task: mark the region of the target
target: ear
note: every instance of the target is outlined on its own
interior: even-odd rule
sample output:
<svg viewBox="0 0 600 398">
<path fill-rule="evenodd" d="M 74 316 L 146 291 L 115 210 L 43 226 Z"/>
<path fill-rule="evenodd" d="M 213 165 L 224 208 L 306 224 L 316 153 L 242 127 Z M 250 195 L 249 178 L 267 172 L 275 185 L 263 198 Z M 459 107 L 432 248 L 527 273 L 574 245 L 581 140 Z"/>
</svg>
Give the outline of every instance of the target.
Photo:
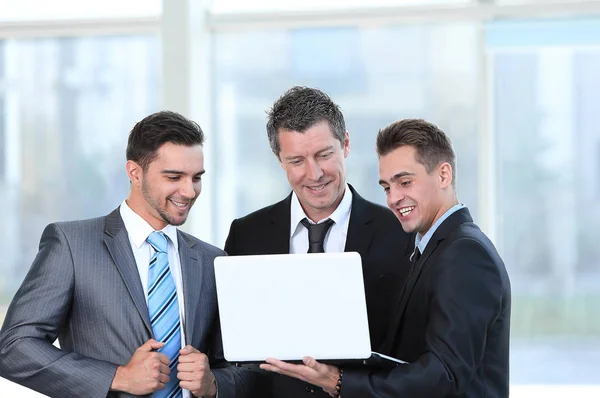
<svg viewBox="0 0 600 398">
<path fill-rule="evenodd" d="M 344 158 L 347 158 L 350 152 L 350 142 L 349 133 L 347 130 L 345 134 L 343 146 Z"/>
<path fill-rule="evenodd" d="M 131 160 L 128 160 L 126 164 L 126 171 L 129 179 L 132 184 L 137 185 L 141 184 L 141 183 L 143 176 L 143 170 L 141 166 L 137 163 Z"/>
<path fill-rule="evenodd" d="M 442 188 L 446 188 L 451 186 L 452 184 L 452 167 L 449 163 L 445 162 L 443 162 L 439 167 L 440 187 Z"/>
</svg>

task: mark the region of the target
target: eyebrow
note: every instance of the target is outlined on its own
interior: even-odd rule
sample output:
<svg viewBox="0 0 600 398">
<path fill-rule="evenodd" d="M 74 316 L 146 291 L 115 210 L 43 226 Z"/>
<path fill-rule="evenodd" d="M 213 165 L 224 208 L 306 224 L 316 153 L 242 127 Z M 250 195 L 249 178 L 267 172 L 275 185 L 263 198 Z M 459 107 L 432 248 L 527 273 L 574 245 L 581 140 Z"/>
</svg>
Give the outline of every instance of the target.
<svg viewBox="0 0 600 398">
<path fill-rule="evenodd" d="M 334 147 L 335 146 L 331 145 L 316 152 L 316 155 L 323 154 L 321 153 L 326 152 L 334 149 Z M 293 160 L 302 158 L 304 156 L 287 156 L 283 158 L 287 160 Z"/>
<path fill-rule="evenodd" d="M 317 154 L 317 155 L 334 149 L 333 145 L 330 146 L 318 151 Z"/>
<path fill-rule="evenodd" d="M 302 158 L 302 156 L 285 156 L 284 159 L 290 161 L 288 160 L 293 160 Z"/>
<path fill-rule="evenodd" d="M 171 174 L 184 176 L 186 173 L 182 171 L 176 170 L 170 170 L 166 169 L 168 170 L 163 170 L 162 169 L 161 174 Z M 205 174 L 205 170 L 203 170 L 195 174 L 195 176 L 201 175 Z"/>
<path fill-rule="evenodd" d="M 403 177 L 416 175 L 416 173 L 406 172 L 400 172 L 391 177 L 390 182 L 394 182 L 399 179 Z M 380 179 L 379 182 L 380 185 L 387 184 L 388 182 L 382 179 Z"/>
</svg>

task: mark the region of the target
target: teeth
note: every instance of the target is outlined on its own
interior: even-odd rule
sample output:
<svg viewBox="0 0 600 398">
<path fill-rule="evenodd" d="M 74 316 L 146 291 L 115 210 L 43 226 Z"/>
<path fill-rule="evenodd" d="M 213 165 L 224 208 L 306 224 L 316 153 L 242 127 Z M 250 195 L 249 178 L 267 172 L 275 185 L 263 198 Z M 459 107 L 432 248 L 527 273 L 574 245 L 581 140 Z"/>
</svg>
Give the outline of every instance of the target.
<svg viewBox="0 0 600 398">
<path fill-rule="evenodd" d="M 404 216 L 408 215 L 415 207 L 413 206 L 409 207 L 408 207 L 400 209 L 399 212 Z"/>
<path fill-rule="evenodd" d="M 170 201 L 178 207 L 185 207 L 186 205 L 185 203 L 177 202 L 172 200 Z"/>
<path fill-rule="evenodd" d="M 322 190 L 325 186 L 326 185 L 321 185 L 317 187 L 309 187 L 311 190 L 318 191 Z"/>
</svg>

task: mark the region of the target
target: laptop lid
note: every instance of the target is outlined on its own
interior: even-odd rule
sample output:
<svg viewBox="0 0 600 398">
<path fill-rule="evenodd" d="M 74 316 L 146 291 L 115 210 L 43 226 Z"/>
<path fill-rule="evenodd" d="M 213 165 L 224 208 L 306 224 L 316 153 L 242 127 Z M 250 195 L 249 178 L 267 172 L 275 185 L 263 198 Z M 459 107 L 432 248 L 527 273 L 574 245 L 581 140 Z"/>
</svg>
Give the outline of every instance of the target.
<svg viewBox="0 0 600 398">
<path fill-rule="evenodd" d="M 299 360 L 308 355 L 320 360 L 366 359 L 371 356 L 370 342 L 361 259 L 357 252 L 344 253 L 328 253 L 238 256 L 219 257 L 215 259 L 215 275 L 225 360 L 232 362 L 259 362 L 269 358 L 291 361 Z"/>
</svg>

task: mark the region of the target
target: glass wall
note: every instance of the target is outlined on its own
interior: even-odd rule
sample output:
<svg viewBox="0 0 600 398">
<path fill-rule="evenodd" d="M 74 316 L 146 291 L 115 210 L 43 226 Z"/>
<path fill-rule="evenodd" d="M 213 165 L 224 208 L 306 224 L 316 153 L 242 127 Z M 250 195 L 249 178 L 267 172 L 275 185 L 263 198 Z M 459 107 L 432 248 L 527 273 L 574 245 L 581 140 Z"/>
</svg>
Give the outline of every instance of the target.
<svg viewBox="0 0 600 398">
<path fill-rule="evenodd" d="M 224 244 L 231 220 L 284 197 L 289 191 L 287 180 L 268 144 L 265 127 L 265 111 L 287 89 L 296 84 L 317 87 L 328 93 L 343 109 L 351 141 L 351 153 L 348 159 L 348 179 L 366 199 L 385 204 L 385 196 L 378 182 L 378 166 L 375 151 L 375 137 L 380 128 L 402 117 L 421 117 L 434 121 L 445 128 L 453 139 L 459 154 L 459 191 L 461 199 L 477 214 L 477 133 L 479 61 L 477 56 L 478 42 L 477 30 L 474 24 L 449 24 L 445 25 L 397 26 L 370 28 L 316 28 L 235 33 L 220 33 L 215 35 L 215 121 L 216 133 L 214 141 L 219 166 L 217 181 L 228 181 L 211 193 L 217 198 L 215 210 L 217 243 Z"/>
<path fill-rule="evenodd" d="M 212 55 L 201 60 L 190 56 L 191 73 L 211 75 L 209 88 L 180 93 L 193 104 L 209 102 L 211 120 L 196 120 L 207 128 L 207 158 L 212 165 L 202 196 L 212 199 L 199 218 L 191 217 L 189 225 L 212 217 L 209 235 L 200 237 L 222 247 L 232 220 L 283 198 L 291 189 L 267 142 L 265 110 L 291 85 L 321 87 L 343 108 L 353 148 L 347 161 L 349 180 L 365 198 L 384 204 L 384 194 L 379 186 L 374 141 L 378 129 L 402 117 L 421 117 L 434 122 L 450 134 L 458 154 L 458 195 L 494 240 L 508 267 L 513 288 L 511 375 L 512 397 L 547 396 L 600 396 L 600 348 L 600 205 L 600 13 L 592 1 L 506 0 L 488 1 L 448 0 L 397 0 L 309 2 L 262 0 L 255 2 L 217 0 L 203 3 L 207 8 L 205 34 L 210 40 L 193 37 L 192 44 L 211 42 Z M 55 221 L 93 217 L 108 213 L 121 202 L 129 189 L 124 169 L 126 136 L 135 122 L 150 113 L 171 105 L 161 102 L 161 86 L 178 80 L 180 76 L 161 76 L 161 37 L 150 32 L 123 36 L 94 25 L 95 36 L 16 39 L 1 28 L 53 20 L 81 29 L 80 20 L 129 18 L 158 19 L 163 8 L 191 0 L 127 0 L 118 8 L 116 0 L 84 6 L 70 0 L 59 0 L 50 7 L 37 0 L 14 2 L 0 0 L 0 253 L 0 318 L 32 262 L 44 226 Z M 516 20 L 520 12 L 530 17 L 546 13 L 547 6 L 564 18 Z M 268 20 L 284 14 L 290 25 Z M 431 7 L 431 12 L 415 13 L 413 6 Z M 587 394 L 573 388 L 577 385 L 592 386 Z M 294 11 L 300 11 L 302 23 L 293 23 Z M 411 17 L 406 19 L 400 10 L 405 5 Z M 21 389 L 13 396 L 27 396 Z"/>
<path fill-rule="evenodd" d="M 600 177 L 600 48 L 600 19 L 560 20 L 496 22 L 488 25 L 488 48 L 492 70 L 491 93 L 493 105 L 495 144 L 495 156 L 497 160 L 497 243 L 511 274 L 513 289 L 512 345 L 513 351 L 513 383 L 569 384 L 597 384 L 600 370 L 600 251 L 598 243 L 600 236 Z"/>
<path fill-rule="evenodd" d="M 318 0 L 306 0 L 302 1 L 294 0 L 255 0 L 251 1 L 231 0 L 212 0 L 210 6 L 210 10 L 212 14 L 230 13 L 231 12 L 240 13 L 281 12 L 287 13 L 307 11 L 314 12 L 317 17 L 319 12 L 334 11 L 357 11 L 366 9 L 371 10 L 375 8 L 423 6 L 432 5 L 458 5 L 471 3 L 471 0 L 371 0 L 367 2 L 363 0 L 329 0 L 325 2 Z"/>
<path fill-rule="evenodd" d="M 219 181 L 227 181 L 208 194 L 214 195 L 215 239 L 222 246 L 231 220 L 283 198 L 291 190 L 268 144 L 265 129 L 265 110 L 289 87 L 296 84 L 318 87 L 331 95 L 344 111 L 352 145 L 348 166 L 348 179 L 366 198 L 384 204 L 384 196 L 379 187 L 374 142 L 378 128 L 402 117 L 422 117 L 436 123 L 449 133 L 457 150 L 459 199 L 473 210 L 475 220 L 490 219 L 489 232 L 506 262 L 513 286 L 512 350 L 511 381 L 514 386 L 560 386 L 597 385 L 600 372 L 600 253 L 597 242 L 600 236 L 600 177 L 600 19 L 588 18 L 546 20 L 507 20 L 492 22 L 343 27 L 224 31 L 214 35 L 214 147 Z M 492 166 L 490 192 L 480 186 L 482 169 Z M 550 390 L 516 390 L 515 396 L 536 395 Z M 480 144 L 483 137 L 493 139 L 490 153 Z"/>
<path fill-rule="evenodd" d="M 48 1 L 40 0 L 21 0 L 17 1 L 7 0 L 0 0 L 0 22 L 5 21 L 21 23 L 25 21 L 63 21 L 89 19 L 126 18 L 134 18 L 157 17 L 161 14 L 162 0 L 113 0 L 93 1 L 59 0 Z"/>
<path fill-rule="evenodd" d="M 3 215 L 0 225 L 0 299 L 0 306 L 7 304 L 26 273 L 36 252 L 42 229 L 50 222 L 92 217 L 108 213 L 119 205 L 128 192 L 128 181 L 124 172 L 125 148 L 128 132 L 136 121 L 160 108 L 160 45 L 158 36 L 115 36 L 14 40 L 0 41 L 0 207 Z"/>
</svg>

